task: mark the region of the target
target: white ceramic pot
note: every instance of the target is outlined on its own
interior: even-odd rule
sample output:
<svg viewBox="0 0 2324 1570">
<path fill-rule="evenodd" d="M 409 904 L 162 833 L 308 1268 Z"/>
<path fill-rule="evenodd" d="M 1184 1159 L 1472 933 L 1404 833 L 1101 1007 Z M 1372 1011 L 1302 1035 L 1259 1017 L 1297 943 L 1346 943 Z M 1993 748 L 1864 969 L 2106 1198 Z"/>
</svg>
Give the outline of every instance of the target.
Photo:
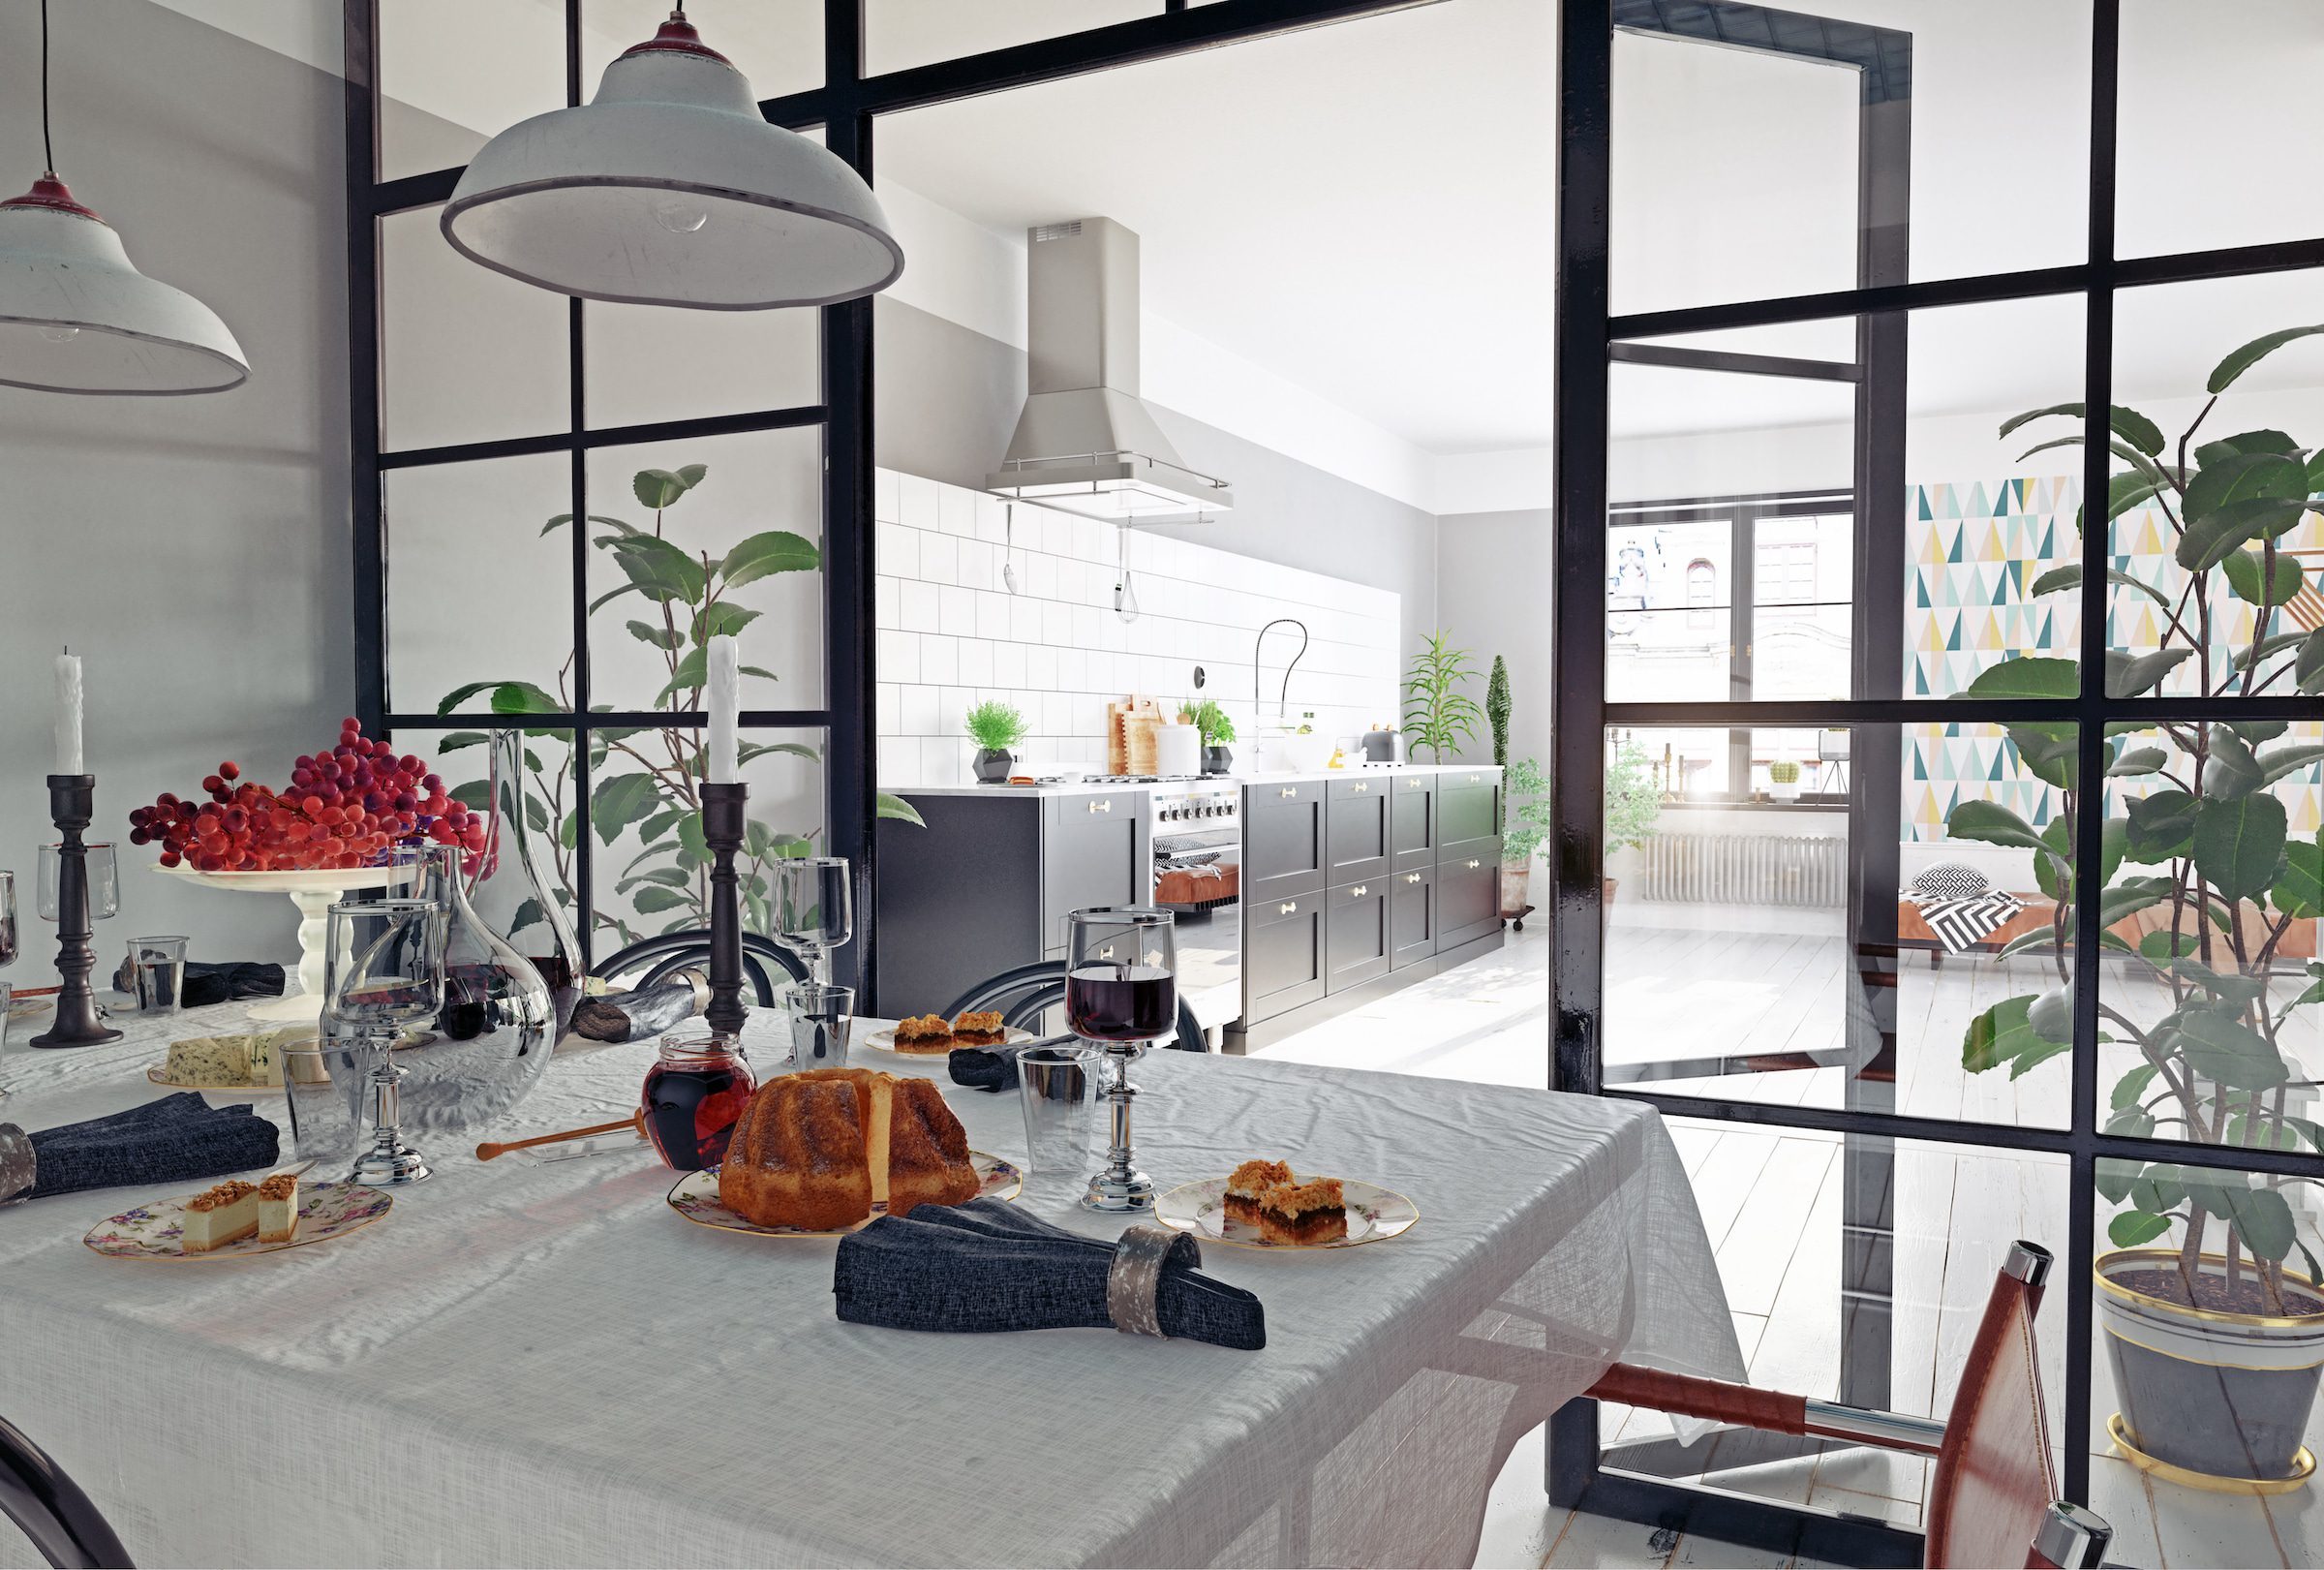
<svg viewBox="0 0 2324 1570">
<path fill-rule="evenodd" d="M 1165 724 L 1155 730 L 1156 772 L 1162 776 L 1194 775 L 1202 772 L 1200 730 L 1190 724 Z"/>
</svg>

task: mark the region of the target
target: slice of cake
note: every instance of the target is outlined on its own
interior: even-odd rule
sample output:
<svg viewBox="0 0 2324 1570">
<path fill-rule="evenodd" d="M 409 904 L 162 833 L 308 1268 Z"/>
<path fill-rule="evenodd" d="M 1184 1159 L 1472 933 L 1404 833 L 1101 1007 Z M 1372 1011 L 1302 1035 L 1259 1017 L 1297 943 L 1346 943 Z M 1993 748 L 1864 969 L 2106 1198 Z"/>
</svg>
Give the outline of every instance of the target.
<svg viewBox="0 0 2324 1570">
<path fill-rule="evenodd" d="M 894 1087 L 898 1076 L 863 1067 L 839 1067 L 802 1071 L 789 1077 L 802 1081 L 824 1080 L 845 1083 L 856 1088 L 858 1116 L 863 1122 L 865 1147 L 873 1205 L 884 1204 L 888 1198 L 888 1173 Z"/>
<path fill-rule="evenodd" d="M 952 1023 L 953 1044 L 960 1046 L 990 1046 L 1001 1044 L 1006 1038 L 1007 1032 L 1002 1013 L 996 1010 L 962 1012 Z"/>
<path fill-rule="evenodd" d="M 901 1020 L 895 1030 L 895 1050 L 904 1054 L 932 1054 L 949 1052 L 955 1043 L 951 1024 L 942 1014 L 924 1015 Z"/>
<path fill-rule="evenodd" d="M 918 1204 L 958 1205 L 976 1197 L 982 1187 L 970 1158 L 964 1127 L 945 1103 L 936 1085 L 930 1080 L 904 1077 L 894 1080 L 886 1154 L 886 1200 L 890 1216 L 907 1216 Z"/>
<path fill-rule="evenodd" d="M 1347 1226 L 1341 1181 L 1333 1178 L 1315 1178 L 1295 1185 L 1275 1187 L 1267 1194 L 1260 1209 L 1261 1235 L 1265 1242 L 1312 1246 L 1347 1236 Z"/>
<path fill-rule="evenodd" d="M 1260 1225 L 1260 1211 L 1266 1196 L 1275 1188 L 1295 1185 L 1298 1180 L 1286 1162 L 1253 1158 L 1238 1165 L 1227 1180 L 1224 1208 L 1227 1219 L 1254 1226 Z"/>
<path fill-rule="evenodd" d="M 721 1204 L 755 1224 L 826 1232 L 849 1227 L 872 1216 L 872 1192 L 865 1125 L 855 1084 L 796 1074 L 774 1078 L 758 1090 L 736 1124 L 719 1178 Z"/>
<path fill-rule="evenodd" d="M 189 1038 L 168 1044 L 163 1078 L 169 1084 L 196 1086 L 238 1086 L 251 1084 L 250 1036 L 238 1034 Z"/>
<path fill-rule="evenodd" d="M 283 1243 L 293 1240 L 299 1219 L 300 1203 L 298 1178 L 294 1172 L 280 1172 L 267 1177 L 256 1187 L 257 1230 L 260 1241 L 265 1243 Z"/>
<path fill-rule="evenodd" d="M 246 1182 L 229 1180 L 186 1201 L 180 1245 L 185 1252 L 204 1252 L 256 1234 L 260 1227 L 258 1187 Z"/>
</svg>

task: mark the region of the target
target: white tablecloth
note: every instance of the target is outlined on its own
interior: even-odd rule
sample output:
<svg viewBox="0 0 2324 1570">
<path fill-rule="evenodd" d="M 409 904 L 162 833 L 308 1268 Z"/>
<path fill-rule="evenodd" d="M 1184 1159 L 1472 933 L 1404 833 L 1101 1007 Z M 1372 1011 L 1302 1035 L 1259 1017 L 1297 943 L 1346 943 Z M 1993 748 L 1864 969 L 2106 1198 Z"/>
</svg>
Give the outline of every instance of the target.
<svg viewBox="0 0 2324 1570">
<path fill-rule="evenodd" d="M 1269 1344 L 1257 1354 L 1086 1330 L 980 1337 L 894 1332 L 839 1323 L 829 1296 L 834 1244 L 731 1235 L 690 1225 L 663 1205 L 672 1177 L 647 1156 L 480 1164 L 442 1134 L 422 1145 L 439 1172 L 359 1235 L 234 1264 L 107 1261 L 78 1241 L 97 1219 L 155 1195 L 117 1189 L 0 1208 L 0 1412 L 48 1447 L 100 1503 L 139 1561 L 154 1564 L 1467 1564 L 1489 1484 L 1517 1438 L 1618 1358 L 1731 1379 L 1743 1374 L 1717 1272 L 1683 1168 L 1657 1115 L 1633 1103 L 1240 1059 L 1158 1053 L 1139 1065 L 1141 1157 L 1163 1185 L 1217 1174 L 1254 1154 L 1389 1185 L 1418 1201 L 1422 1223 L 1394 1242 L 1310 1255 L 1208 1247 L 1204 1269 L 1263 1298 Z M 132 1029 L 118 1046 L 9 1054 L 0 1118 L 33 1129 L 114 1110 L 161 1093 L 141 1077 L 168 1035 L 232 1028 L 232 1007 Z M 497 1138 L 599 1122 L 632 1105 L 650 1047 L 568 1053 Z M 947 1087 L 977 1148 L 1023 1157 L 1018 1101 Z M 1070 1206 L 1079 1185 L 1035 1177 L 1020 1202 L 1093 1237 L 1120 1230 Z M 0 1523 L 0 1556 L 31 1552 Z"/>
</svg>

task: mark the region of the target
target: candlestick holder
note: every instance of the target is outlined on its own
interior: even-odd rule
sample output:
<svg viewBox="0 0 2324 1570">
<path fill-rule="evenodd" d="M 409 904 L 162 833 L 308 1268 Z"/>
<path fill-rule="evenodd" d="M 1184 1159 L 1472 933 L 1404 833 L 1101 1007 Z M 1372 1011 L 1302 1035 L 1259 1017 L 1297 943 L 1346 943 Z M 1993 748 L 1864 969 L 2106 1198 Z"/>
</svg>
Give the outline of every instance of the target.
<svg viewBox="0 0 2324 1570">
<path fill-rule="evenodd" d="M 99 1016 L 89 979 L 95 961 L 86 861 L 87 851 L 80 836 L 93 820 L 94 775 L 47 775 L 51 819 L 61 838 L 57 879 L 58 969 L 61 980 L 51 1029 L 31 1040 L 30 1046 L 46 1048 L 101 1044 L 120 1039 L 122 1031 L 105 1026 Z"/>
<path fill-rule="evenodd" d="M 705 783 L 700 788 L 700 813 L 705 843 L 712 854 L 710 918 L 709 1004 L 703 1016 L 715 1036 L 730 1040 L 738 1039 L 749 1011 L 742 1000 L 744 977 L 739 881 L 734 860 L 745 840 L 748 790 L 745 785 Z"/>
</svg>

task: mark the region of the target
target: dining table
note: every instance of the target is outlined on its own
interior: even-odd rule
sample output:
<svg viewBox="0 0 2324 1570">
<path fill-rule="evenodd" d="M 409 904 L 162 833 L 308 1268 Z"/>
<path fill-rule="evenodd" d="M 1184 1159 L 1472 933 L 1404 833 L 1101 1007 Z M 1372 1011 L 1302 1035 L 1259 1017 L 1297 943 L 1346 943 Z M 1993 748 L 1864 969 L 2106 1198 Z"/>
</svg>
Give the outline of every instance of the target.
<svg viewBox="0 0 2324 1570">
<path fill-rule="evenodd" d="M 1732 1324 L 1690 1183 L 1659 1114 L 1636 1102 L 1233 1056 L 1154 1051 L 1135 1063 L 1137 1157 L 1163 1189 L 1264 1156 L 1396 1189 L 1421 1215 L 1401 1235 L 1356 1247 L 1275 1250 L 1201 1242 L 1201 1271 L 1260 1297 L 1267 1336 L 1256 1352 L 1097 1329 L 951 1335 L 842 1323 L 834 1311 L 834 1240 L 743 1234 L 694 1224 L 665 1201 L 676 1178 L 642 1141 L 544 1161 L 557 1147 L 477 1160 L 474 1145 L 605 1122 L 632 1110 L 656 1047 L 569 1042 L 527 1099 L 485 1130 L 414 1138 L 435 1170 L 370 1226 L 313 1246 L 213 1261 L 102 1257 L 82 1239 L 109 1216 L 173 1191 L 84 1191 L 0 1206 L 0 1411 L 79 1481 L 140 1562 L 215 1564 L 1459 1565 L 1474 1559 L 1487 1491 L 1517 1440 L 1618 1360 L 1719 1378 L 1744 1377 Z M 172 1039 L 248 1028 L 243 1003 L 166 1015 L 116 1014 L 120 1042 L 0 1057 L 0 1119 L 30 1130 L 111 1113 L 168 1093 L 147 1079 Z M 1027 1163 L 1020 1098 L 952 1085 L 945 1061 L 871 1049 L 859 1019 L 853 1063 L 938 1079 L 974 1150 Z M 1111 1242 L 1126 1222 L 1079 1209 L 1084 1173 L 1031 1170 L 1014 1203 L 1077 1233 Z M 743 1037 L 760 1081 L 789 1069 L 780 1018 L 754 1010 Z M 279 1091 L 207 1092 L 281 1122 Z M 32 1552 L 0 1523 L 0 1562 Z"/>
</svg>

